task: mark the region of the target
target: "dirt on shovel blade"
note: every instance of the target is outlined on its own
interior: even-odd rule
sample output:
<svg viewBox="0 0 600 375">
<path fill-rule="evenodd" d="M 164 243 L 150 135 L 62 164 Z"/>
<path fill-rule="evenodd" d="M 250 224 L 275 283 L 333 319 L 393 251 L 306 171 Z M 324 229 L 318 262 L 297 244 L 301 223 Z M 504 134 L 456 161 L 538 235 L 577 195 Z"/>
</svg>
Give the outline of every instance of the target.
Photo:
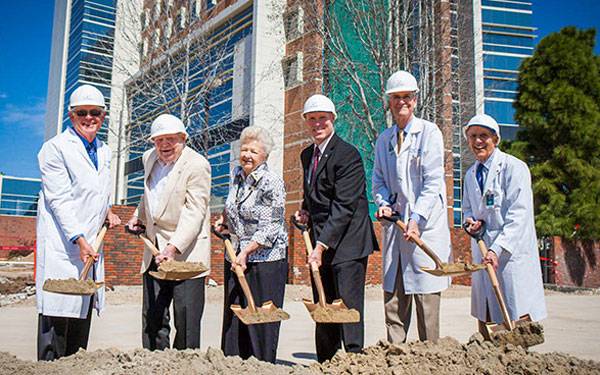
<svg viewBox="0 0 600 375">
<path fill-rule="evenodd" d="M 190 262 L 186 262 L 171 260 L 160 263 L 159 270 L 165 272 L 202 272 L 206 271 L 206 267 L 202 263 Z"/>
<path fill-rule="evenodd" d="M 272 322 L 276 322 L 289 319 L 289 315 L 284 311 L 280 309 L 275 309 L 266 311 L 258 307 L 254 313 L 249 310 L 243 309 L 231 309 L 239 316 L 241 315 L 240 319 L 247 324 L 256 324 Z"/>
<path fill-rule="evenodd" d="M 493 332 L 490 336 L 495 345 L 500 346 L 506 346 L 508 343 L 516 346 L 519 345 L 526 348 L 544 343 L 544 333 L 543 326 L 537 322 L 528 322 L 526 323 L 518 324 L 513 331 L 501 331 Z"/>
<path fill-rule="evenodd" d="M 442 268 L 445 272 L 468 272 L 473 271 L 480 270 L 485 268 L 485 265 L 465 263 L 443 263 Z"/>
<path fill-rule="evenodd" d="M 89 279 L 85 281 L 73 278 L 67 279 L 47 279 L 43 286 L 43 290 L 56 293 L 70 294 L 85 295 L 89 295 L 94 294 L 97 288 L 95 282 Z"/>
<path fill-rule="evenodd" d="M 360 319 L 360 315 L 358 311 L 354 309 L 335 309 L 333 308 L 319 306 L 310 312 L 311 316 L 314 321 L 321 323 L 345 323 L 358 322 Z"/>
</svg>

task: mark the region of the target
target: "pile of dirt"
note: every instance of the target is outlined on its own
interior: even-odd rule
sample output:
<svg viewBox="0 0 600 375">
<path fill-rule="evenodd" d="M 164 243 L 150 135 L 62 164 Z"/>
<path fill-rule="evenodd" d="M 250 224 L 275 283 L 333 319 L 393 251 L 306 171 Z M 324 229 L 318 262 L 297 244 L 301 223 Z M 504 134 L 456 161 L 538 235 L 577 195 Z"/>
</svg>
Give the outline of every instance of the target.
<svg viewBox="0 0 600 375">
<path fill-rule="evenodd" d="M 34 283 L 31 277 L 19 276 L 21 277 L 0 277 L 0 294 L 5 295 L 10 294 L 21 293 L 25 291 L 28 287 L 34 284 Z"/>
<path fill-rule="evenodd" d="M 376 345 L 365 349 L 363 354 L 339 353 L 331 361 L 321 365 L 314 365 L 311 367 L 325 374 L 446 374 L 451 375 L 464 374 L 600 374 L 600 362 L 579 359 L 562 353 L 550 353 L 544 354 L 529 352 L 521 347 L 508 344 L 501 348 L 494 346 L 491 342 L 487 342 L 477 333 L 472 336 L 467 344 L 462 344 L 452 338 L 442 338 L 437 343 L 423 342 L 415 342 L 396 346 L 385 342 L 380 342 Z"/>
<path fill-rule="evenodd" d="M 159 265 L 159 270 L 165 272 L 204 272 L 208 269 L 202 263 L 194 262 L 187 262 L 171 260 L 163 262 Z"/>
<path fill-rule="evenodd" d="M 544 354 L 528 352 L 521 348 L 510 345 L 500 348 L 494 346 L 489 342 L 484 342 L 480 334 L 475 334 L 466 345 L 451 338 L 443 338 L 438 343 L 416 342 L 397 346 L 382 342 L 366 349 L 360 354 L 338 352 L 332 360 L 323 364 L 314 364 L 309 367 L 274 365 L 258 361 L 253 358 L 244 361 L 237 357 L 225 357 L 220 350 L 209 348 L 207 352 L 196 350 L 175 351 L 171 350 L 152 352 L 141 349 L 125 352 L 114 349 L 100 350 L 92 352 L 81 351 L 74 355 L 54 362 L 38 363 L 20 360 L 7 353 L 0 352 L 0 373 L 61 375 L 67 374 L 168 374 L 191 373 L 209 374 L 218 373 L 239 374 L 243 373 L 274 374 L 452 374 L 600 374 L 600 362 L 579 359 L 562 353 L 552 353 Z"/>
<path fill-rule="evenodd" d="M 42 374 L 46 375 L 103 374 L 125 374 L 129 375 L 140 374 L 254 374 L 315 374 L 316 372 L 300 366 L 289 367 L 262 362 L 252 358 L 248 360 L 242 360 L 238 357 L 225 357 L 220 350 L 210 348 L 205 353 L 198 350 L 187 350 L 181 351 L 171 350 L 151 352 L 141 349 L 125 352 L 114 349 L 100 350 L 92 352 L 87 352 L 80 350 L 77 354 L 52 362 L 32 362 L 20 360 L 5 352 L 0 352 L 0 373 L 7 374 Z"/>
</svg>

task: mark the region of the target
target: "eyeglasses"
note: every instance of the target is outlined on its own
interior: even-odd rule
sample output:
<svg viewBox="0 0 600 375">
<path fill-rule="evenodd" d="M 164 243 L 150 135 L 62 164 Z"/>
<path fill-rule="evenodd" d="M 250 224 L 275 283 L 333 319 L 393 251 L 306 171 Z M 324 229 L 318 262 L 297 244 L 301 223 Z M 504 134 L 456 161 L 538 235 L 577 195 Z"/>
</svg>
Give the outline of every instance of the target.
<svg viewBox="0 0 600 375">
<path fill-rule="evenodd" d="M 404 95 L 403 96 L 397 95 L 392 96 L 392 98 L 397 100 L 401 100 L 405 102 L 413 100 L 416 96 L 415 92 L 410 94 Z"/>
<path fill-rule="evenodd" d="M 79 110 L 75 111 L 75 114 L 79 117 L 86 117 L 88 114 L 92 116 L 93 117 L 98 117 L 103 113 L 101 110 L 95 109 L 91 109 L 93 110 Z"/>
</svg>

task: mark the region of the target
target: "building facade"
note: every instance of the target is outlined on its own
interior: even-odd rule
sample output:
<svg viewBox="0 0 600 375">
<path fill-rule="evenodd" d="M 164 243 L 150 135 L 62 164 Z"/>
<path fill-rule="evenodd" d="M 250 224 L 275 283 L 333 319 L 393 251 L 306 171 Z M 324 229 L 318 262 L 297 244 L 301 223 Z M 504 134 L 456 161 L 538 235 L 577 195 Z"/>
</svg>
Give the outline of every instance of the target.
<svg viewBox="0 0 600 375">
<path fill-rule="evenodd" d="M 128 150 L 124 168 L 125 192 L 124 204 L 136 204 L 143 193 L 143 169 L 141 158 L 144 152 L 153 146 L 148 141 L 152 121 L 161 113 L 171 113 L 183 119 L 189 136 L 189 145 L 208 159 L 212 170 L 212 207 L 219 208 L 227 194 L 230 172 L 237 161 L 236 142 L 242 129 L 255 123 L 269 130 L 276 146 L 269 158 L 269 167 L 280 174 L 282 167 L 283 112 L 283 80 L 280 63 L 283 55 L 283 46 L 281 21 L 273 16 L 278 2 L 261 0 L 251 1 L 246 0 L 213 2 L 177 0 L 171 1 L 157 1 L 145 0 L 140 17 L 142 25 L 140 47 L 141 69 L 126 82 L 130 118 L 126 130 Z"/>
<path fill-rule="evenodd" d="M 477 113 L 485 113 L 495 118 L 500 126 L 502 139 L 514 139 L 518 130 L 518 125 L 514 119 L 515 110 L 512 105 L 517 95 L 518 85 L 517 81 L 520 64 L 526 58 L 532 56 L 534 47 L 535 29 L 532 18 L 532 1 L 514 0 L 474 0 L 474 35 L 475 65 Z"/>
<path fill-rule="evenodd" d="M 127 112 L 126 103 L 123 99 L 123 84 L 128 74 L 137 67 L 139 60 L 137 53 L 137 43 L 139 39 L 139 21 L 138 16 L 141 0 L 55 0 L 52 41 L 45 122 L 45 141 L 65 130 L 71 124 L 68 115 L 68 104 L 71 93 L 81 84 L 90 84 L 98 88 L 104 95 L 107 114 L 105 121 L 98 134 L 99 138 L 108 143 L 113 151 L 112 172 L 114 180 L 118 181 L 119 169 L 122 169 L 123 161 L 119 159 L 122 143 L 123 111 Z M 121 189 L 115 183 L 114 202 L 118 201 Z"/>
<path fill-rule="evenodd" d="M 36 216 L 39 194 L 41 187 L 41 179 L 25 178 L 0 175 L 0 215 L 23 216 Z"/>
</svg>

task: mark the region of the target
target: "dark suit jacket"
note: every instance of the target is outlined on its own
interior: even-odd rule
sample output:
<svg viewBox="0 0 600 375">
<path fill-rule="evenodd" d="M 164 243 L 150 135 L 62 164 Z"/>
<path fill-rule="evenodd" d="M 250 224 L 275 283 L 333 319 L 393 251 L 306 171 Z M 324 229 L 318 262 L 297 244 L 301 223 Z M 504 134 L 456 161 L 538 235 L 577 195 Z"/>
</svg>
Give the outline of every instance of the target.
<svg viewBox="0 0 600 375">
<path fill-rule="evenodd" d="M 314 148 L 314 143 L 301 152 L 301 159 L 304 172 L 304 190 L 302 207 L 309 212 L 310 216 L 311 237 L 314 245 L 318 240 L 330 247 L 323 254 L 323 264 L 337 264 L 345 261 L 359 259 L 364 257 L 379 249 L 371 220 L 369 216 L 368 203 L 366 196 L 366 188 L 365 173 L 361 157 L 357 149 L 334 134 L 328 144 L 319 162 L 313 187 L 308 180 Z"/>
</svg>

